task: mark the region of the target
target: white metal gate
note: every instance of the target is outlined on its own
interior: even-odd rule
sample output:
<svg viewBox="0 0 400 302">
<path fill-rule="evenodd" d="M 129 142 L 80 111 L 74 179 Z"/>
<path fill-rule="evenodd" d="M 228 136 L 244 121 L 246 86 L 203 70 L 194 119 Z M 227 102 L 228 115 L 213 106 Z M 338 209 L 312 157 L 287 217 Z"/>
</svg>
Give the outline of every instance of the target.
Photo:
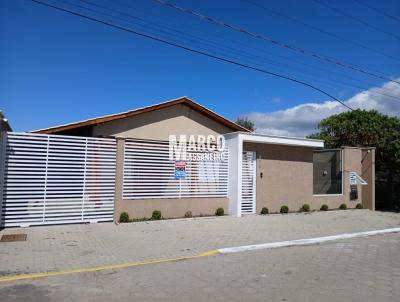
<svg viewBox="0 0 400 302">
<path fill-rule="evenodd" d="M 256 156 L 255 152 L 249 151 L 244 151 L 242 159 L 242 189 L 241 210 L 242 214 L 251 214 L 255 213 L 256 205 Z"/>
<path fill-rule="evenodd" d="M 53 135 L 46 135 L 9 132 L 6 138 L 6 157 L 4 171 L 3 201 L 1 219 L 3 226 L 19 226 L 100 221 L 111 221 L 113 217 L 116 156 L 116 144 L 114 139 L 93 138 Z"/>
</svg>

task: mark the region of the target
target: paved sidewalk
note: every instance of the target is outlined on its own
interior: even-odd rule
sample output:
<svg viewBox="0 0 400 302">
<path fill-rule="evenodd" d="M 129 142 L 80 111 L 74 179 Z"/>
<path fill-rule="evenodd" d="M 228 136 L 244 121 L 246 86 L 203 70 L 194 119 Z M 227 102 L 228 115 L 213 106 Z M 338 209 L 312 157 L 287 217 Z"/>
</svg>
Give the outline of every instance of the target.
<svg viewBox="0 0 400 302">
<path fill-rule="evenodd" d="M 26 233 L 28 237 L 26 242 L 0 243 L 0 275 L 9 275 L 52 271 L 117 264 L 128 262 L 192 255 L 209 250 L 226 247 L 332 235 L 349 232 L 356 232 L 395 227 L 400 227 L 400 214 L 391 213 L 373 212 L 366 210 L 350 210 L 346 211 L 319 212 L 308 214 L 269 215 L 265 216 L 254 215 L 241 218 L 227 217 L 221 217 L 145 222 L 116 225 L 109 223 L 86 225 L 49 226 L 41 227 L 7 229 L 0 231 L 0 235 L 14 233 Z"/>
</svg>

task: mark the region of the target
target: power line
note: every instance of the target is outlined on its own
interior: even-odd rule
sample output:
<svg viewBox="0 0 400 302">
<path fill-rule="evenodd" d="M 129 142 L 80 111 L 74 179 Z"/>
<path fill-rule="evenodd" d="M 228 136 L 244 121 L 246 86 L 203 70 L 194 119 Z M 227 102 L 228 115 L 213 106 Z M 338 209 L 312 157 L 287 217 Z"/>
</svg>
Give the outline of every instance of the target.
<svg viewBox="0 0 400 302">
<path fill-rule="evenodd" d="M 64 0 L 60 0 L 58 1 L 76 7 L 109 17 L 125 22 L 143 27 L 149 28 L 153 31 L 152 26 L 143 25 L 136 22 L 128 21 L 127 19 L 121 18 L 111 14 L 105 13 L 104 10 L 127 16 L 132 19 L 151 24 L 156 26 L 156 32 L 160 38 L 159 32 L 163 32 L 170 36 L 176 37 L 176 33 L 181 36 L 185 36 L 185 44 L 188 44 L 186 40 L 191 40 L 198 44 L 197 40 L 198 40 L 209 45 L 214 48 L 230 53 L 234 53 L 249 59 L 238 58 L 230 56 L 229 58 L 249 63 L 259 68 L 264 67 L 254 60 L 254 57 L 258 57 L 265 62 L 265 58 L 248 53 L 247 52 L 225 47 L 205 39 L 199 38 L 190 34 L 164 26 L 168 30 L 174 32 L 174 35 L 165 30 L 159 29 L 160 25 L 146 20 L 142 18 L 129 14 L 124 11 L 121 11 L 114 9 L 86 0 L 80 0 L 80 1 L 103 10 L 101 11 L 77 4 Z M 282 70 L 282 66 L 287 67 L 287 68 L 300 71 L 300 77 L 311 79 L 313 83 L 322 78 L 327 78 L 325 80 L 334 84 L 338 84 L 368 91 L 373 94 L 382 95 L 394 100 L 400 101 L 400 99 L 391 95 L 376 91 L 372 91 L 368 88 L 356 84 L 352 84 L 328 77 L 320 73 L 315 73 L 288 65 L 268 60 L 266 60 L 267 65 L 278 66 L 278 68 L 274 68 L 269 70 L 280 72 L 287 72 Z M 226 53 L 214 52 L 215 54 L 226 56 Z M 312 66 L 305 64 L 305 66 L 308 66 L 314 69 Z M 388 90 L 385 88 L 380 88 L 383 90 Z M 305 73 L 308 76 L 304 76 Z"/>
<path fill-rule="evenodd" d="M 171 46 L 185 50 L 194 53 L 220 61 L 252 70 L 265 74 L 288 80 L 302 85 L 308 87 L 321 93 L 338 102 L 348 109 L 355 110 L 332 95 L 317 87 L 305 82 L 296 79 L 291 77 L 248 65 L 235 61 L 221 57 L 202 51 L 172 42 L 150 35 L 128 28 L 105 21 L 89 16 L 70 10 L 57 6 L 36 0 L 31 0 L 32 2 L 58 10 L 89 20 L 111 27 L 146 38 L 155 41 Z"/>
<path fill-rule="evenodd" d="M 364 25 L 377 31 L 393 37 L 400 40 L 400 36 L 397 35 L 382 29 L 363 20 L 348 13 L 326 3 L 322 1 L 316 0 L 312 0 L 315 2 L 331 10 L 348 18 Z"/>
<path fill-rule="evenodd" d="M 185 36 L 190 36 L 189 40 L 197 39 L 204 43 L 208 44 L 217 49 L 230 53 L 235 53 L 250 59 L 245 61 L 249 62 L 252 64 L 256 64 L 256 67 L 261 67 L 258 61 L 254 61 L 254 57 L 259 57 L 262 61 L 266 61 L 268 65 L 278 66 L 278 72 L 282 72 L 282 66 L 305 73 L 311 80 L 315 82 L 315 78 L 320 79 L 321 77 L 334 84 L 339 83 L 349 87 L 371 91 L 370 93 L 382 95 L 397 101 L 400 101 L 400 99 L 394 96 L 380 92 L 373 92 L 368 89 L 370 88 L 363 87 L 357 84 L 344 83 L 343 81 L 327 77 L 323 74 L 319 73 L 312 73 L 303 69 L 268 60 L 262 57 L 243 51 L 225 47 L 205 39 L 199 38 L 190 34 L 164 26 L 166 29 Z M 86 0 L 79 0 L 82 2 L 99 8 L 103 10 L 110 11 L 125 16 L 127 16 L 132 19 L 139 20 L 145 23 L 149 23 L 158 27 L 161 25 L 146 20 L 122 11 L 114 9 Z M 121 18 L 93 9 L 79 5 L 70 3 L 70 2 L 63 0 L 58 0 L 76 7 L 82 8 L 90 11 L 124 21 L 136 25 L 143 26 L 143 25 Z M 162 32 L 175 37 L 177 36 L 161 29 L 156 28 L 158 32 Z M 233 59 L 240 60 L 243 62 L 243 58 L 237 58 L 233 57 Z M 314 70 L 312 66 L 305 64 L 305 65 L 310 67 Z M 383 90 L 388 90 L 384 88 L 380 88 Z M 226 55 L 224 52 L 222 55 Z"/>
<path fill-rule="evenodd" d="M 276 46 L 282 47 L 302 54 L 307 55 L 312 57 L 341 67 L 346 68 L 368 75 L 388 81 L 400 84 L 398 81 L 385 77 L 376 74 L 353 66 L 342 62 L 336 59 L 334 59 L 300 48 L 287 44 L 278 41 L 266 36 L 251 32 L 243 28 L 238 27 L 213 18 L 208 16 L 203 15 L 194 11 L 177 6 L 171 3 L 167 2 L 163 0 L 152 0 L 163 5 L 174 9 L 180 12 L 194 16 L 208 22 L 214 23 L 249 36 L 272 44 Z"/>
<path fill-rule="evenodd" d="M 226 35 L 219 34 L 215 32 L 202 29 L 202 31 L 207 33 L 207 37 L 213 36 L 221 40 L 227 41 L 227 42 L 242 46 L 253 51 L 256 50 L 261 51 L 263 55 L 267 54 L 267 55 L 276 57 L 305 66 L 312 68 L 316 68 L 312 64 L 308 64 L 296 59 L 273 52 L 267 50 L 263 47 L 260 47 L 256 45 L 251 45 L 248 43 L 241 42 L 236 40 L 229 39 Z M 144 15 L 145 14 L 152 16 L 159 19 L 163 19 L 168 21 L 176 25 L 176 19 L 169 18 L 163 15 L 155 14 L 153 10 L 151 12 L 147 11 L 144 11 Z M 117 3 L 126 7 L 131 8 L 135 10 L 135 12 L 142 10 L 142 14 L 144 8 L 136 6 L 132 6 L 133 2 L 126 3 L 126 1 L 117 1 L 107 0 L 113 3 L 117 2 Z M 348 62 L 342 59 L 341 62 L 374 72 L 383 76 L 390 79 L 390 76 L 383 74 L 378 70 L 372 68 L 360 66 L 356 64 Z M 193 25 L 185 22 L 185 28 L 192 28 L 195 32 L 199 32 L 199 28 L 193 27 Z M 330 73 L 335 73 L 329 70 L 319 67 L 319 70 L 324 70 Z M 342 77 L 352 78 L 347 75 L 340 74 L 341 78 Z M 335 59 L 328 56 L 331 60 L 335 60 Z M 374 85 L 376 84 L 369 84 L 367 85 Z M 355 79 L 358 81 L 360 79 Z"/>
<path fill-rule="evenodd" d="M 308 75 L 313 75 L 318 78 L 324 77 L 329 81 L 333 83 L 339 83 L 355 88 L 365 90 L 369 90 L 369 88 L 363 87 L 359 85 L 351 84 L 343 82 L 343 81 L 330 78 L 321 73 L 310 73 L 309 71 L 289 65 L 267 60 L 263 57 L 258 56 L 244 51 L 226 47 L 205 39 L 200 38 L 184 32 L 165 26 L 166 29 L 182 35 L 190 37 L 189 40 L 197 39 L 198 40 L 220 50 L 230 53 L 235 53 L 250 59 L 250 63 L 259 65 L 258 61 L 254 61 L 254 58 L 258 58 L 262 61 L 266 61 L 268 65 L 278 66 L 279 68 L 284 67 L 306 73 Z M 124 11 L 121 11 L 86 0 L 80 0 L 80 1 L 99 8 L 104 10 L 113 12 L 130 18 L 135 20 L 139 20 L 145 23 L 149 23 L 157 27 L 161 26 L 158 24 L 133 15 L 128 13 Z M 69 1 L 59 0 L 62 2 L 100 14 L 101 14 L 137 25 L 139 24 L 124 19 L 99 11 L 86 7 L 68 2 Z M 400 101 L 400 99 L 394 96 L 380 92 L 374 92 L 374 94 L 379 94 L 391 98 L 395 100 Z M 314 70 L 315 69 L 313 66 L 306 64 L 302 64 Z M 171 35 L 171 34 L 163 30 L 157 29 L 157 30 L 168 34 Z M 359 82 L 359 79 L 352 79 Z M 334 74 L 334 72 L 328 71 L 329 72 Z M 381 89 L 386 90 L 385 87 Z M 374 83 L 369 85 L 375 85 Z M 339 75 L 342 77 L 344 75 Z"/>
<path fill-rule="evenodd" d="M 364 1 L 354 0 L 356 2 L 365 7 L 369 8 L 369 9 L 374 11 L 377 12 L 377 13 L 387 17 L 398 22 L 400 22 L 400 18 L 399 18 L 388 13 L 375 7 L 363 2 Z"/>
<path fill-rule="evenodd" d="M 160 32 L 164 33 L 175 38 L 177 37 L 176 33 L 181 36 L 185 36 L 185 44 L 188 44 L 186 40 L 190 40 L 199 43 L 195 40 L 201 40 L 200 47 L 201 43 L 205 43 L 216 49 L 222 50 L 222 52 L 213 52 L 221 56 L 226 56 L 225 52 L 237 54 L 249 59 L 238 58 L 230 56 L 231 59 L 239 60 L 239 61 L 252 64 L 255 66 L 260 68 L 265 66 L 259 64 L 259 62 L 254 60 L 255 56 L 268 63 L 266 65 L 278 66 L 278 69 L 274 68 L 269 70 L 280 72 L 287 72 L 282 70 L 282 66 L 291 69 L 300 71 L 300 76 L 304 78 L 304 74 L 307 74 L 306 78 L 311 79 L 314 84 L 317 79 L 326 78 L 326 81 L 336 84 L 340 83 L 340 84 L 363 90 L 367 90 L 374 94 L 377 94 L 385 96 L 397 101 L 400 101 L 400 99 L 394 96 L 380 92 L 372 92 L 367 88 L 359 85 L 346 83 L 340 80 L 330 78 L 325 76 L 325 74 L 317 73 L 313 73 L 300 68 L 297 68 L 290 65 L 279 63 L 265 59 L 265 58 L 243 51 L 225 47 L 205 39 L 199 38 L 190 34 L 164 26 L 168 30 L 174 32 L 174 35 L 162 29 L 159 29 L 160 25 L 146 20 L 142 18 L 129 14 L 124 11 L 121 11 L 114 9 L 86 0 L 80 0 L 80 1 L 103 10 L 101 11 L 77 4 L 64 0 L 57 0 L 60 2 L 76 7 L 109 17 L 142 27 L 149 28 L 154 31 L 152 27 L 156 26 L 156 33 L 160 37 Z M 130 18 L 136 20 L 138 20 L 146 24 L 149 23 L 155 26 L 149 26 L 130 21 L 104 12 L 104 10 L 113 12 Z M 314 67 L 306 64 L 303 65 L 310 67 L 314 70 Z M 388 90 L 385 88 L 380 88 L 383 90 Z M 375 85 L 374 83 L 369 85 Z"/>
<path fill-rule="evenodd" d="M 281 17 L 291 21 L 295 23 L 300 24 L 315 31 L 319 32 L 345 42 L 369 51 L 391 59 L 398 61 L 400 61 L 400 58 L 395 57 L 391 55 L 374 48 L 364 45 L 360 43 L 340 36 L 334 33 L 325 30 L 292 17 L 280 12 L 271 9 L 265 6 L 253 1 L 247 0 L 241 0 L 243 1 L 269 12 L 270 13 Z"/>
</svg>

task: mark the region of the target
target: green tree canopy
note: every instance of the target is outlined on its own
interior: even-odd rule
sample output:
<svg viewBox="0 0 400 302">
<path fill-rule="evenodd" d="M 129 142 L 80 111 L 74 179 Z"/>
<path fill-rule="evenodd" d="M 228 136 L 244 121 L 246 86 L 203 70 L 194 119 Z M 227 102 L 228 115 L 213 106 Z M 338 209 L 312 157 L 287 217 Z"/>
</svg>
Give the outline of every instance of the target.
<svg viewBox="0 0 400 302">
<path fill-rule="evenodd" d="M 376 184 L 377 188 L 376 192 L 377 206 L 381 205 L 382 208 L 400 209 L 400 119 L 396 117 L 391 117 L 382 114 L 374 110 L 370 111 L 362 110 L 358 109 L 331 116 L 321 121 L 318 126 L 320 132 L 307 136 L 310 138 L 324 139 L 326 148 L 335 148 L 345 146 L 352 146 L 363 147 L 367 146 L 376 147 Z"/>
<path fill-rule="evenodd" d="M 245 128 L 251 131 L 252 132 L 256 129 L 255 126 L 254 122 L 252 121 L 247 117 L 242 117 L 244 118 L 237 118 L 236 123 Z"/>
</svg>

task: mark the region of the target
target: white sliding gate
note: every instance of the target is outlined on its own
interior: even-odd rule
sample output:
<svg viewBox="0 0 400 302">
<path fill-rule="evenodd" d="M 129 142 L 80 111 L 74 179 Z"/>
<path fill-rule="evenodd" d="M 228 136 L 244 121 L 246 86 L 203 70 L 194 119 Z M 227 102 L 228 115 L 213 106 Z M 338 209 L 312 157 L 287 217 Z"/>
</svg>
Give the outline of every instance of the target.
<svg viewBox="0 0 400 302">
<path fill-rule="evenodd" d="M 2 190 L 3 203 L 1 209 L 1 221 L 3 226 L 18 226 L 101 221 L 112 221 L 113 215 L 114 201 L 116 154 L 116 144 L 114 139 L 92 138 L 55 135 L 46 135 L 9 132 L 6 138 L 6 145 L 4 175 L 4 186 Z"/>
<path fill-rule="evenodd" d="M 256 161 L 255 152 L 249 151 L 244 151 L 242 159 L 242 185 L 241 214 L 254 214 L 256 207 Z"/>
</svg>

